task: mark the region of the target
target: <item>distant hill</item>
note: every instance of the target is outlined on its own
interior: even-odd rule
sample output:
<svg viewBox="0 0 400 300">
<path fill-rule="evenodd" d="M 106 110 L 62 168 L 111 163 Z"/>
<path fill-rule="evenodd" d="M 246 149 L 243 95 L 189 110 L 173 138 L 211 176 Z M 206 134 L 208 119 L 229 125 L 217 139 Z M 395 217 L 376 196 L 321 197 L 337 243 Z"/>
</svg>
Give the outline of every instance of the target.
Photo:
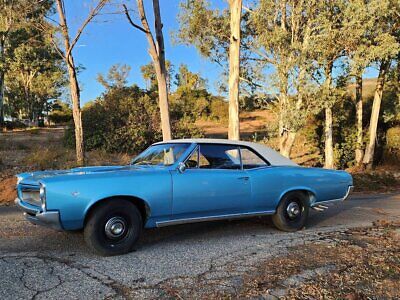
<svg viewBox="0 0 400 300">
<path fill-rule="evenodd" d="M 367 79 L 363 79 L 363 99 L 370 98 L 374 96 L 376 82 L 377 80 L 377 78 L 365 78 Z M 348 89 L 350 93 L 354 98 L 355 94 L 355 85 L 356 84 L 353 83 L 349 84 Z"/>
</svg>

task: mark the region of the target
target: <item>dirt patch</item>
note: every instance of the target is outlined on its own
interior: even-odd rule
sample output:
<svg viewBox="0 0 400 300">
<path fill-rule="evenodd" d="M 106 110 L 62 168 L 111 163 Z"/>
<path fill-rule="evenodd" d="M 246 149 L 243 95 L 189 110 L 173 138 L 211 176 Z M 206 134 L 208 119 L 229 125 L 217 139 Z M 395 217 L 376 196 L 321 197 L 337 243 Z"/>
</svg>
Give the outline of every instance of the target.
<svg viewBox="0 0 400 300">
<path fill-rule="evenodd" d="M 292 248 L 287 256 L 271 260 L 260 265 L 257 272 L 248 275 L 244 282 L 239 298 L 263 295 L 289 299 L 364 299 L 379 298 L 384 299 L 400 297 L 400 250 L 399 235 L 400 223 L 377 222 L 374 227 L 356 229 L 321 237 L 322 241 Z"/>
<path fill-rule="evenodd" d="M 17 181 L 15 177 L 7 177 L 9 178 L 1 179 L 0 184 L 0 205 L 7 205 L 12 204 L 15 198 L 17 197 L 15 188 L 16 184 L 16 180 Z"/>
<path fill-rule="evenodd" d="M 165 282 L 156 287 L 157 293 L 167 299 L 171 298 L 220 299 L 365 299 L 400 299 L 400 224 L 386 221 L 375 223 L 372 227 L 351 229 L 328 233 L 319 233 L 315 238 L 305 241 L 304 244 L 283 249 L 280 255 L 268 259 L 253 261 L 251 255 L 246 258 L 246 271 L 240 272 L 230 265 L 226 265 L 219 272 L 215 270 L 209 271 L 192 280 L 183 277 Z"/>
</svg>

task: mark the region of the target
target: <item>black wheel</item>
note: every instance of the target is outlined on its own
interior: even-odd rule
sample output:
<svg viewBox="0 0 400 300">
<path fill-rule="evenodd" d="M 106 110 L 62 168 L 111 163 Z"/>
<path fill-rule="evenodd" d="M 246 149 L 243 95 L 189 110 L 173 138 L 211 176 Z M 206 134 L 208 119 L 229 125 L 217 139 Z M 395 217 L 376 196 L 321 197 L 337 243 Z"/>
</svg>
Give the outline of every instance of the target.
<svg viewBox="0 0 400 300">
<path fill-rule="evenodd" d="M 134 204 L 126 200 L 120 199 L 113 199 L 100 204 L 92 211 L 84 228 L 84 237 L 86 242 L 89 247 L 100 255 L 107 256 L 123 254 L 132 251 L 141 234 L 143 225 L 141 214 Z"/>
<path fill-rule="evenodd" d="M 309 207 L 308 198 L 301 192 L 294 192 L 296 191 L 288 193 L 283 197 L 278 206 L 276 213 L 272 216 L 272 220 L 274 224 L 278 229 L 291 232 L 299 230 L 303 228 L 307 220 L 308 215 L 309 211 Z"/>
</svg>

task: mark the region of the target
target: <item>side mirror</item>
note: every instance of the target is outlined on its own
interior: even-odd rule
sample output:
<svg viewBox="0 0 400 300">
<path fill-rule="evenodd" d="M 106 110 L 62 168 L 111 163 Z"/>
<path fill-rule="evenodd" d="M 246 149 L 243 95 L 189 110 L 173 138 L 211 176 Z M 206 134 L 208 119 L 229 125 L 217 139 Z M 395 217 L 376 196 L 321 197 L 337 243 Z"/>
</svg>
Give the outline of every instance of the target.
<svg viewBox="0 0 400 300">
<path fill-rule="evenodd" d="M 181 161 L 178 165 L 177 169 L 180 173 L 184 173 L 184 172 L 186 169 L 186 165 L 182 162 Z"/>
</svg>

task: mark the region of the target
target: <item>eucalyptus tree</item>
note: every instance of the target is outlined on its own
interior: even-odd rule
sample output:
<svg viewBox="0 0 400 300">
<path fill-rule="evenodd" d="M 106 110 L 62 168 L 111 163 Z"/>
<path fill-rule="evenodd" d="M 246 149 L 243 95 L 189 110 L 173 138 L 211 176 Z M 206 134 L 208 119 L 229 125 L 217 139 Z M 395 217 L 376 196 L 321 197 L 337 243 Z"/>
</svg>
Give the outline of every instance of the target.
<svg viewBox="0 0 400 300">
<path fill-rule="evenodd" d="M 121 88 L 127 85 L 127 78 L 128 78 L 131 67 L 125 64 L 121 65 L 122 64 L 115 64 L 109 69 L 107 75 L 105 76 L 102 74 L 98 74 L 97 79 L 97 80 L 102 86 L 108 90 L 112 88 Z"/>
<path fill-rule="evenodd" d="M 361 165 L 364 153 L 363 120 L 363 81 L 362 77 L 365 70 L 371 63 L 369 53 L 371 44 L 369 37 L 373 26 L 374 20 L 370 15 L 367 2 L 363 0 L 355 0 L 347 3 L 343 13 L 343 31 L 346 32 L 345 41 L 345 52 L 349 62 L 349 74 L 350 78 L 354 78 L 355 88 L 356 122 L 356 135 L 355 156 L 356 164 Z"/>
<path fill-rule="evenodd" d="M 335 168 L 333 130 L 333 106 L 341 99 L 340 90 L 335 87 L 333 73 L 334 66 L 338 59 L 345 55 L 345 41 L 347 33 L 344 29 L 343 22 L 343 16 L 345 9 L 347 3 L 343 0 L 324 0 L 318 2 L 314 22 L 317 29 L 316 34 L 311 37 L 311 44 L 312 52 L 317 65 L 317 73 L 321 73 L 322 83 L 322 89 L 319 106 L 324 110 L 325 116 L 324 134 L 325 136 L 325 161 L 324 166 L 327 168 Z"/>
<path fill-rule="evenodd" d="M 3 124 L 4 120 L 4 103 L 5 81 L 9 66 L 10 58 L 13 51 L 12 47 L 27 42 L 21 39 L 17 41 L 16 37 L 20 32 L 38 22 L 48 13 L 51 2 L 50 0 L 35 0 L 31 1 L 25 0 L 2 0 L 0 3 L 0 128 Z M 35 39 L 31 35 L 31 39 Z"/>
<path fill-rule="evenodd" d="M 318 1 L 298 1 L 286 0 L 278 1 L 262 0 L 251 16 L 257 43 L 258 53 L 260 53 L 265 64 L 269 64 L 273 66 L 274 71 L 273 75 L 275 79 L 274 83 L 278 91 L 279 123 L 279 140 L 280 152 L 285 156 L 289 157 L 298 131 L 303 127 L 308 116 L 311 112 L 314 89 L 311 79 L 314 67 L 312 56 L 312 37 L 318 33 L 318 27 L 315 22 L 315 18 Z"/>
<path fill-rule="evenodd" d="M 59 97 L 65 81 L 65 69 L 60 58 L 50 43 L 46 38 L 45 34 L 34 28 L 26 28 L 25 30 L 21 30 L 18 35 L 17 41 L 21 39 L 30 41 L 30 43 L 23 43 L 14 47 L 8 65 L 8 71 L 6 75 L 7 83 L 6 95 L 8 100 L 8 106 L 13 108 L 10 112 L 13 117 L 22 117 L 21 112 L 26 117 L 33 121 L 37 121 L 43 116 L 43 112 L 47 107 L 48 101 Z"/>
<path fill-rule="evenodd" d="M 66 14 L 66 10 L 64 0 L 56 0 L 56 7 L 59 18 L 58 29 L 60 31 L 64 47 L 63 51 L 58 45 L 57 42 L 53 40 L 53 44 L 58 53 L 64 60 L 67 67 L 69 79 L 70 93 L 72 104 L 75 136 L 76 158 L 78 165 L 84 165 L 84 142 L 80 101 L 80 89 L 77 74 L 77 70 L 73 54 L 73 50 L 80 38 L 84 30 L 94 17 L 99 14 L 108 1 L 109 0 L 98 0 L 93 8 L 91 8 L 86 18 L 78 29 L 74 37 L 71 36 Z"/>
<path fill-rule="evenodd" d="M 373 104 L 369 124 L 369 139 L 363 160 L 363 164 L 368 168 L 372 167 L 374 160 L 374 153 L 376 141 L 379 116 L 384 86 L 389 68 L 393 59 L 397 56 L 400 50 L 399 37 L 400 31 L 399 4 L 397 0 L 371 0 L 368 4 L 368 8 L 370 15 L 374 22 L 369 37 L 371 45 L 368 52 L 371 60 L 378 66 L 379 72 L 375 89 Z"/>
<path fill-rule="evenodd" d="M 149 48 L 148 49 L 156 74 L 158 89 L 159 105 L 161 121 L 161 127 L 163 136 L 163 140 L 169 140 L 172 138 L 168 96 L 167 71 L 165 55 L 164 39 L 162 29 L 163 26 L 161 16 L 159 1 L 157 0 L 153 0 L 153 11 L 155 23 L 155 38 L 151 31 L 146 14 L 145 8 L 142 0 L 137 0 L 137 6 L 142 26 L 134 23 L 129 13 L 127 6 L 123 5 L 126 17 L 132 27 L 144 33 L 147 39 Z"/>
<path fill-rule="evenodd" d="M 254 71 L 255 64 L 260 58 L 258 54 L 253 51 L 253 44 L 254 37 L 250 21 L 251 9 L 242 6 L 242 1 L 236 0 L 228 0 L 229 8 L 221 10 L 212 8 L 206 0 L 190 0 L 181 2 L 178 18 L 180 24 L 180 28 L 176 34 L 176 38 L 179 43 L 195 46 L 202 56 L 221 66 L 223 76 L 228 76 L 229 108 L 229 120 L 228 137 L 231 139 L 239 139 L 240 132 L 239 113 L 239 85 L 241 93 L 249 89 L 252 91 L 255 87 L 259 86 L 257 82 L 258 77 Z"/>
</svg>

